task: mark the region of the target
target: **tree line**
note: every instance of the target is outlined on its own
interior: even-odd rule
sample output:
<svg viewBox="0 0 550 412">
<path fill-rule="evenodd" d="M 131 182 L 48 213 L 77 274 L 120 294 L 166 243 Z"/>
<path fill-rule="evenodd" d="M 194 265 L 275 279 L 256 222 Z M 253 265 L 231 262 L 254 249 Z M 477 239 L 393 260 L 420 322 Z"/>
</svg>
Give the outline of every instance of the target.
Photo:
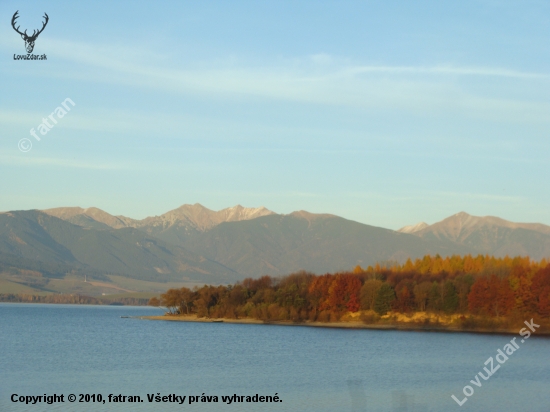
<svg viewBox="0 0 550 412">
<path fill-rule="evenodd" d="M 20 294 L 4 293 L 6 294 L 0 294 L 0 302 L 23 303 L 38 303 L 61 304 L 76 304 L 99 305 L 118 305 L 141 306 L 145 306 L 151 301 L 147 298 L 125 297 L 121 297 L 114 299 L 86 296 L 87 295 L 71 294 L 58 294 L 42 295 Z"/>
<path fill-rule="evenodd" d="M 318 275 L 302 271 L 280 278 L 264 276 L 257 279 L 249 278 L 232 285 L 206 285 L 202 287 L 170 289 L 159 298 L 151 299 L 150 305 L 166 307 L 169 315 L 196 315 L 200 317 L 223 318 L 251 318 L 269 321 L 337 321 L 348 312 L 369 311 L 381 317 L 389 312 L 407 313 L 426 312 L 450 314 L 477 315 L 492 318 L 501 318 L 514 314 L 519 316 L 536 315 L 543 318 L 550 318 L 550 264 L 545 260 L 537 262 L 527 257 L 501 258 L 479 255 L 453 256 L 445 258 L 427 255 L 420 259 L 408 260 L 403 264 L 393 263 L 379 264 L 365 268 L 357 266 L 353 271 Z"/>
</svg>

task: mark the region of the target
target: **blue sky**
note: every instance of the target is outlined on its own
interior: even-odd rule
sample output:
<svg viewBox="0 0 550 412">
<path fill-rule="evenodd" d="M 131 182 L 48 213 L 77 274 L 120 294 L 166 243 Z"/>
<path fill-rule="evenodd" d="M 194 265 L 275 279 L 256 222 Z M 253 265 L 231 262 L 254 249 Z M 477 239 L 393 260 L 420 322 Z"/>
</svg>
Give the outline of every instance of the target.
<svg viewBox="0 0 550 412">
<path fill-rule="evenodd" d="M 160 214 L 186 203 L 200 203 L 215 210 L 235 205 L 262 206 L 283 214 L 296 210 L 332 213 L 361 222 L 394 229 L 420 221 L 433 223 L 462 210 L 475 215 L 495 215 L 513 221 L 550 223 L 549 159 L 550 105 L 550 3 L 541 1 L 343 1 L 174 1 L 134 2 L 12 1 L 0 2 L 0 210 L 29 209 L 68 206 L 96 207 L 135 218 Z M 51 20 L 36 42 L 34 54 L 47 54 L 47 61 L 15 61 L 13 54 L 25 54 L 24 43 L 9 22 L 17 9 L 22 30 L 39 28 L 45 11 Z M 68 97 L 77 104 L 38 142 L 29 134 Z M 30 138 L 32 151 L 20 152 L 17 142 Z"/>
</svg>

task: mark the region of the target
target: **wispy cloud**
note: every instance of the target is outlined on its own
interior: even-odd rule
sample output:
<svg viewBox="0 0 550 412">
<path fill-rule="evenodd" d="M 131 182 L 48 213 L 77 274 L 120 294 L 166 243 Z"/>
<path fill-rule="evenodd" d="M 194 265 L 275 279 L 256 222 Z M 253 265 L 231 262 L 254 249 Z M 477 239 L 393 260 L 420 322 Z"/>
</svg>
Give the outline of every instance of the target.
<svg viewBox="0 0 550 412">
<path fill-rule="evenodd" d="M 502 93 L 472 92 L 456 81 L 456 77 L 492 77 L 496 79 L 513 78 L 522 81 L 533 81 L 541 83 L 539 89 L 550 86 L 548 74 L 525 72 L 504 68 L 476 67 L 457 67 L 450 65 L 437 65 L 430 67 L 357 65 L 345 60 L 322 54 L 293 59 L 262 66 L 240 63 L 236 59 L 223 63 L 217 62 L 198 68 L 155 52 L 129 46 L 83 44 L 65 41 L 48 39 L 44 45 L 50 52 L 52 59 L 71 61 L 82 66 L 82 70 L 75 71 L 71 74 L 64 71 L 63 76 L 74 76 L 81 80 L 105 82 L 185 95 L 200 95 L 210 98 L 223 98 L 240 99 L 255 98 L 329 105 L 341 105 L 367 109 L 404 110 L 427 115 L 444 111 L 495 121 L 518 122 L 550 122 L 550 104 L 543 99 L 530 99 L 512 92 L 509 97 Z M 51 76 L 58 76 L 52 68 Z"/>
<path fill-rule="evenodd" d="M 433 195 L 436 197 L 443 198 L 447 197 L 464 199 L 469 200 L 483 200 L 499 202 L 522 202 L 526 200 L 526 198 L 519 196 L 500 195 L 488 193 L 486 194 L 482 193 L 460 192 L 449 192 L 444 191 L 440 192 L 435 192 Z"/>
<path fill-rule="evenodd" d="M 550 79 L 550 74 L 523 72 L 501 68 L 467 67 L 457 67 L 441 65 L 440 66 L 426 67 L 389 66 L 362 66 L 345 69 L 344 73 L 355 74 L 365 74 L 374 73 L 395 74 L 432 75 L 474 76 L 502 77 L 506 77 L 524 79 Z"/>
<path fill-rule="evenodd" d="M 482 200 L 500 202 L 522 202 L 526 200 L 526 198 L 519 196 L 500 195 L 492 193 L 457 192 L 450 191 L 420 191 L 422 192 L 408 193 L 404 193 L 400 195 L 395 195 L 378 192 L 342 192 L 343 196 L 373 200 L 400 201 L 411 201 L 415 200 L 430 201 L 442 201 L 452 199 L 456 200 L 458 198 L 462 200 Z"/>
</svg>

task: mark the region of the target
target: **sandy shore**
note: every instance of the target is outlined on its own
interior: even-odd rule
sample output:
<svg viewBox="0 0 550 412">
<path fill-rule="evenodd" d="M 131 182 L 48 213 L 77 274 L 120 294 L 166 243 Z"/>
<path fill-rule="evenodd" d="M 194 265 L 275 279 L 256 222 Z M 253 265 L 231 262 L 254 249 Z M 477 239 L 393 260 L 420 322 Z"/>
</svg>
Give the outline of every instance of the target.
<svg viewBox="0 0 550 412">
<path fill-rule="evenodd" d="M 377 325 L 367 325 L 361 322 L 302 322 L 280 321 L 265 321 L 247 318 L 236 319 L 218 318 L 199 318 L 195 315 L 189 315 L 181 316 L 152 316 L 140 317 L 141 319 L 152 320 L 174 321 L 185 322 L 221 323 L 250 324 L 275 325 L 294 326 L 326 327 L 339 328 L 350 328 L 373 329 L 393 329 L 393 326 Z"/>
<path fill-rule="evenodd" d="M 195 315 L 174 316 L 170 315 L 168 316 L 144 316 L 139 318 L 146 320 L 154 320 L 184 322 L 221 323 L 274 325 L 289 326 L 315 327 L 349 329 L 391 330 L 410 331 L 431 332 L 468 333 L 497 334 L 518 334 L 520 329 L 497 329 L 493 330 L 487 329 L 466 329 L 453 326 L 439 325 L 427 326 L 413 323 L 385 324 L 366 324 L 360 321 L 320 322 L 265 321 L 247 318 L 238 319 L 214 318 L 199 318 Z M 550 336 L 550 332 L 537 330 L 532 336 Z"/>
</svg>

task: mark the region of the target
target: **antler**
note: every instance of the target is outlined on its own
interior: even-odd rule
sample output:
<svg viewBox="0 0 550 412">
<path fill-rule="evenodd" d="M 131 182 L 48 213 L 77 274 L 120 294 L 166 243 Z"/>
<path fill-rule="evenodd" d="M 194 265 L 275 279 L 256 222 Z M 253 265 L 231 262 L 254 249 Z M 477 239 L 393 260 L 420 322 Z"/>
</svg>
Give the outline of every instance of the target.
<svg viewBox="0 0 550 412">
<path fill-rule="evenodd" d="M 20 16 L 18 16 L 18 11 L 16 11 L 12 18 L 12 26 L 15 31 L 21 35 L 27 36 L 26 31 L 26 29 L 24 33 L 23 34 L 20 30 L 19 32 L 19 25 L 16 29 L 15 25 L 16 23 L 16 19 Z"/>
<path fill-rule="evenodd" d="M 43 22 L 43 27 L 39 30 L 34 30 L 32 35 L 28 37 L 27 31 L 26 29 L 24 33 L 18 30 L 20 26 L 15 27 L 16 21 L 19 16 L 18 15 L 18 11 L 16 11 L 12 18 L 12 26 L 16 32 L 23 36 L 24 36 L 29 39 L 36 39 L 41 32 L 43 31 L 47 24 L 49 20 L 49 17 L 46 12 L 43 17 L 45 20 L 45 22 Z"/>
<path fill-rule="evenodd" d="M 49 20 L 47 13 L 44 14 L 46 15 L 42 17 L 46 20 L 45 21 L 43 24 L 43 26 L 35 35 L 33 31 L 33 38 L 37 37 L 44 29 L 46 26 Z"/>
</svg>

